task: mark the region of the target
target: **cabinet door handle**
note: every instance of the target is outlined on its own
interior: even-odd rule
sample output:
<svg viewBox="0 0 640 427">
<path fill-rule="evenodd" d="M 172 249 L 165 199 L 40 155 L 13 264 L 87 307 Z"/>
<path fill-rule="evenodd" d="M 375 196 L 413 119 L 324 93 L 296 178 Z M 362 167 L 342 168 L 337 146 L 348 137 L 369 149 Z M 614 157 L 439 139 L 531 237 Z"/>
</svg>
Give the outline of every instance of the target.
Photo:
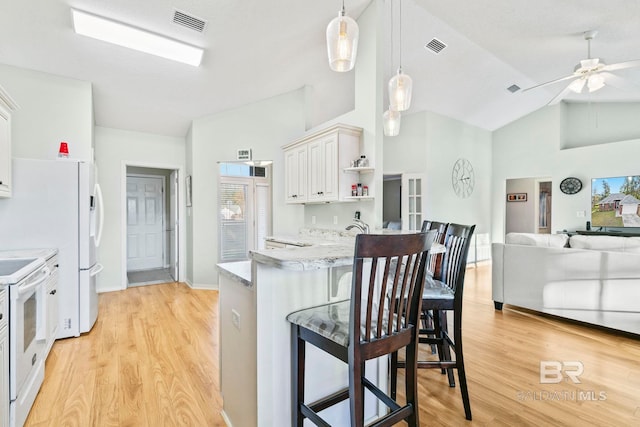
<svg viewBox="0 0 640 427">
<path fill-rule="evenodd" d="M 4 315 L 2 314 L 4 313 L 0 313 L 0 320 L 2 320 Z"/>
<path fill-rule="evenodd" d="M 2 183 L 4 182 L 0 181 L 0 185 L 4 184 Z"/>
<path fill-rule="evenodd" d="M 55 295 L 57 292 L 57 290 L 55 289 L 51 291 L 50 292 L 51 295 Z"/>
</svg>

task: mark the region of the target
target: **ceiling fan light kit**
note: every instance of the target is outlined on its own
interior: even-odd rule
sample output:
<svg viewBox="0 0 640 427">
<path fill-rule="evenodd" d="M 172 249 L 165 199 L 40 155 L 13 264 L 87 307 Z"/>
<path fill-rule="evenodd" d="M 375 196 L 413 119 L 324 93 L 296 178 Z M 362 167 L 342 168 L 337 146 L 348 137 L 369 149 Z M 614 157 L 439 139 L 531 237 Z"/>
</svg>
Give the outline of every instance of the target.
<svg viewBox="0 0 640 427">
<path fill-rule="evenodd" d="M 345 14 L 344 1 L 342 7 L 337 16 L 328 25 L 326 31 L 326 37 L 329 63 L 331 70 L 339 72 L 347 72 L 353 69 L 356 61 L 359 32 L 359 28 L 355 20 Z"/>
<path fill-rule="evenodd" d="M 587 59 L 581 60 L 579 64 L 574 68 L 574 72 L 570 75 L 549 81 L 523 90 L 522 92 L 542 87 L 566 80 L 573 79 L 565 88 L 548 103 L 549 106 L 560 101 L 570 92 L 581 93 L 585 92 L 592 93 L 597 91 L 607 85 L 621 87 L 622 79 L 609 72 L 613 71 L 640 66 L 640 60 L 635 60 L 607 65 L 598 58 L 591 58 L 591 42 L 597 34 L 597 30 L 592 30 L 584 33 L 584 38 L 587 42 Z"/>
</svg>

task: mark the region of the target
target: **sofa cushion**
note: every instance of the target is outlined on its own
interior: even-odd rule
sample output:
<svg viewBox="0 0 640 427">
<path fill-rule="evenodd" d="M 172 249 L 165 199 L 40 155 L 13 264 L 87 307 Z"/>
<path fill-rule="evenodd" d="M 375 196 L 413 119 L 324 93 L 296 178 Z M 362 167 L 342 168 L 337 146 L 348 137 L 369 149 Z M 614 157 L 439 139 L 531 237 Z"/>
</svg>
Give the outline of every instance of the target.
<svg viewBox="0 0 640 427">
<path fill-rule="evenodd" d="M 600 236 L 590 235 L 575 235 L 570 237 L 570 247 L 578 249 L 586 249 L 619 252 L 636 253 L 640 253 L 640 237 L 633 237 L 611 236 L 604 235 Z"/>
<path fill-rule="evenodd" d="M 507 233 L 505 239 L 505 244 L 514 244 L 531 246 L 550 247 L 556 247 L 561 248 L 566 246 L 568 241 L 568 235 L 564 234 L 545 234 L 523 233 Z"/>
</svg>

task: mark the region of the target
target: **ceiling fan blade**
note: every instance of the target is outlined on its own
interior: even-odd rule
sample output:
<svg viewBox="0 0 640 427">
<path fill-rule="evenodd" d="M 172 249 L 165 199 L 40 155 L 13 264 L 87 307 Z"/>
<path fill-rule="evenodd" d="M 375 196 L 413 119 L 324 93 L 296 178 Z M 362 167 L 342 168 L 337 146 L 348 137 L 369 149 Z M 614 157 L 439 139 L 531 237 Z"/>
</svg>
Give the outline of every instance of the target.
<svg viewBox="0 0 640 427">
<path fill-rule="evenodd" d="M 549 105 L 554 105 L 558 103 L 569 93 L 571 89 L 570 88 L 571 84 L 569 84 L 553 98 L 546 104 Z"/>
<path fill-rule="evenodd" d="M 527 88 L 522 90 L 521 92 L 525 92 L 530 90 L 539 88 L 556 83 L 562 81 L 576 77 L 575 74 L 572 74 L 567 76 L 556 79 Z"/>
<path fill-rule="evenodd" d="M 603 71 L 612 71 L 624 69 L 628 68 L 639 67 L 640 65 L 640 59 L 636 60 L 633 60 L 619 63 L 611 64 L 607 65 L 602 68 Z"/>
<path fill-rule="evenodd" d="M 618 89 L 629 91 L 630 90 L 638 90 L 640 87 L 632 82 L 626 79 L 624 79 L 614 74 L 607 72 L 603 72 L 599 73 L 605 78 L 605 84 L 614 87 Z"/>
</svg>

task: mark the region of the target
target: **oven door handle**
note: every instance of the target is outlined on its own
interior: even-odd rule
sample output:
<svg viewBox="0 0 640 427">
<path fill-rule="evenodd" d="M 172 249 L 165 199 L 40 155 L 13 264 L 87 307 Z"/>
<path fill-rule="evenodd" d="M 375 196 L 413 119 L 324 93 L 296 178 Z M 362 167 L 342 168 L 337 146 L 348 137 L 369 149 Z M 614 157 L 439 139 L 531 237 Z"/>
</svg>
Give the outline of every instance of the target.
<svg viewBox="0 0 640 427">
<path fill-rule="evenodd" d="M 29 293 L 33 289 L 37 287 L 49 277 L 51 272 L 47 266 L 44 266 L 41 272 L 41 277 L 35 280 L 27 285 L 18 287 L 18 298 L 25 294 Z"/>
</svg>

